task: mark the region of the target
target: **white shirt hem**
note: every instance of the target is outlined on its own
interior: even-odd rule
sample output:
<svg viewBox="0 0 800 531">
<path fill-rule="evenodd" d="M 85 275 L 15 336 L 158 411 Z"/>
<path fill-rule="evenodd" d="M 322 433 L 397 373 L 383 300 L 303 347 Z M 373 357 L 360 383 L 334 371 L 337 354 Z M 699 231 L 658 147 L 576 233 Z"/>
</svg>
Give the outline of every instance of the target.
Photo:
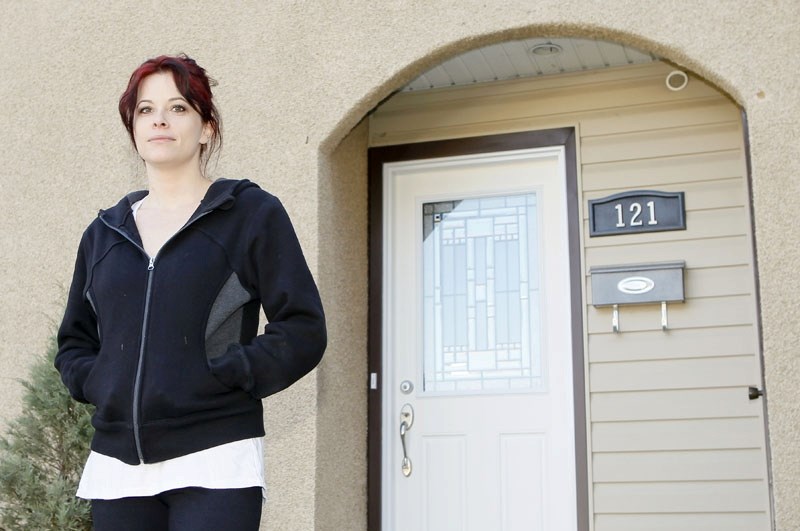
<svg viewBox="0 0 800 531">
<path fill-rule="evenodd" d="M 153 496 L 169 490 L 191 487 L 219 489 L 262 487 L 262 495 L 266 500 L 266 483 L 264 477 L 263 443 L 260 437 L 229 443 L 158 463 L 135 465 L 129 465 L 111 457 L 92 451 L 87 459 L 76 496 L 85 499 L 117 499 L 127 497 Z"/>
</svg>

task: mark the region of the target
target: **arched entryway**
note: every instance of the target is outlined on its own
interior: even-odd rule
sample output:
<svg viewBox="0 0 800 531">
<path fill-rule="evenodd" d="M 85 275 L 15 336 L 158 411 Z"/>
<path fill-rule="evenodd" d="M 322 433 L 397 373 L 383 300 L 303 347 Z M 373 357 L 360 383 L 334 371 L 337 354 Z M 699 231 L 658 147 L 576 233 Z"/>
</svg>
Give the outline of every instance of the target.
<svg viewBox="0 0 800 531">
<path fill-rule="evenodd" d="M 598 529 L 685 528 L 768 529 L 770 517 L 762 404 L 746 396 L 749 386 L 761 387 L 750 215 L 742 126 L 736 107 L 717 90 L 695 77 L 690 78 L 691 98 L 652 97 L 656 90 L 669 91 L 664 84 L 672 66 L 658 64 L 551 79 L 543 83 L 514 82 L 514 87 L 459 89 L 458 97 L 441 92 L 419 98 L 409 107 L 410 95 L 391 100 L 376 111 L 371 125 L 364 121 L 350 133 L 326 161 L 330 179 L 321 190 L 323 208 L 330 211 L 330 237 L 339 243 L 322 256 L 344 267 L 339 274 L 371 279 L 370 291 L 380 290 L 381 267 L 369 269 L 364 261 L 366 226 L 366 145 L 399 145 L 548 128 L 557 125 L 575 126 L 579 133 L 581 219 L 571 222 L 588 225 L 588 201 L 642 188 L 685 192 L 687 221 L 686 232 L 629 234 L 596 239 L 582 226 L 582 263 L 587 385 L 587 516 Z M 621 333 L 612 332 L 612 310 L 592 305 L 591 267 L 685 261 L 686 302 L 670 305 L 667 331 L 662 329 L 661 307 L 649 305 L 620 309 Z M 347 367 L 322 370 L 323 390 L 361 401 L 382 391 L 381 373 L 371 377 L 364 361 L 354 354 Z M 542 101 L 542 94 L 551 102 L 561 100 L 567 110 L 519 113 L 519 107 Z M 475 113 L 501 111 L 490 127 L 463 117 L 467 99 Z M 358 339 L 359 324 L 348 319 L 367 319 L 365 303 L 343 318 Z M 717 504 L 703 502 L 703 493 L 716 490 Z M 356 462 L 367 449 L 361 442 L 351 453 Z M 376 418 L 369 427 L 370 434 L 388 425 Z M 371 327 L 372 345 L 383 345 L 380 333 Z M 365 425 L 351 418 L 351 428 L 363 436 Z M 529 90 L 515 105 L 502 100 Z M 574 103 L 604 101 L 603 105 L 576 107 Z M 738 477 L 730 471 L 744 462 L 748 463 Z M 733 433 L 751 436 L 728 444 Z M 365 302 L 363 289 L 353 299 Z M 347 281 L 339 289 L 353 289 Z M 335 179 L 342 174 L 358 178 Z"/>
</svg>

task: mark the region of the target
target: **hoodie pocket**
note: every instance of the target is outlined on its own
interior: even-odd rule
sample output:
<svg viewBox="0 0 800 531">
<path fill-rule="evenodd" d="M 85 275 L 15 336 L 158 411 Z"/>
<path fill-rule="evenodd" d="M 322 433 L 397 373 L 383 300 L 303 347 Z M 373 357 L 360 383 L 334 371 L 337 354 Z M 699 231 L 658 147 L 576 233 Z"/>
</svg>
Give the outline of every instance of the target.
<svg viewBox="0 0 800 531">
<path fill-rule="evenodd" d="M 149 354 L 144 369 L 142 384 L 142 421 L 147 422 L 168 419 L 191 417 L 199 413 L 209 413 L 228 408 L 231 404 L 241 400 L 242 391 L 230 389 L 214 376 L 208 367 L 201 341 L 193 341 L 187 337 L 181 336 L 179 342 L 170 341 L 171 346 Z"/>
<path fill-rule="evenodd" d="M 105 345 L 100 350 L 92 368 L 83 384 L 84 397 L 97 408 L 95 415 L 108 422 L 129 421 L 131 417 L 131 411 L 135 362 L 136 345 L 129 345 L 121 344 L 112 349 Z"/>
</svg>

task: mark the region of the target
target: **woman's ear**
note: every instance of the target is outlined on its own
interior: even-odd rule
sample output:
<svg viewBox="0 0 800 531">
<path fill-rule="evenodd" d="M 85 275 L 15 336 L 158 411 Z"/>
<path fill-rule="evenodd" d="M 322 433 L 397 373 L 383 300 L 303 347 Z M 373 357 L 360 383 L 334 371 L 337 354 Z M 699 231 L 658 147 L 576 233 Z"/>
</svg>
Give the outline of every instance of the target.
<svg viewBox="0 0 800 531">
<path fill-rule="evenodd" d="M 207 144 L 211 139 L 213 135 L 213 129 L 210 123 L 206 123 L 203 127 L 203 131 L 200 140 L 200 144 Z"/>
</svg>

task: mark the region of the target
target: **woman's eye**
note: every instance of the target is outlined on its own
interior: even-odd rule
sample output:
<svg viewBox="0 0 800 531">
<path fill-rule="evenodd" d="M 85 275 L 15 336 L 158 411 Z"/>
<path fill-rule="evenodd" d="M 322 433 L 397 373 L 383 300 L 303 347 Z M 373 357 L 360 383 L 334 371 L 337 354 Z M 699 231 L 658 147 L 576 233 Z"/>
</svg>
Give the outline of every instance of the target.
<svg viewBox="0 0 800 531">
<path fill-rule="evenodd" d="M 146 106 L 138 108 L 138 113 L 141 114 L 146 114 L 152 111 L 152 108 L 147 106 Z"/>
<path fill-rule="evenodd" d="M 187 109 L 182 105 L 174 105 L 172 108 L 173 111 L 178 112 L 183 112 Z"/>
</svg>

